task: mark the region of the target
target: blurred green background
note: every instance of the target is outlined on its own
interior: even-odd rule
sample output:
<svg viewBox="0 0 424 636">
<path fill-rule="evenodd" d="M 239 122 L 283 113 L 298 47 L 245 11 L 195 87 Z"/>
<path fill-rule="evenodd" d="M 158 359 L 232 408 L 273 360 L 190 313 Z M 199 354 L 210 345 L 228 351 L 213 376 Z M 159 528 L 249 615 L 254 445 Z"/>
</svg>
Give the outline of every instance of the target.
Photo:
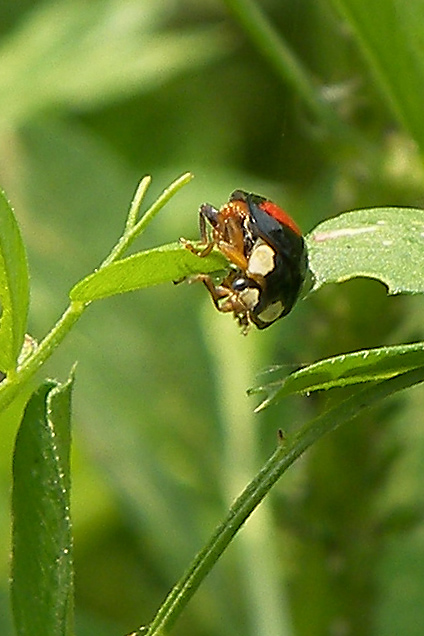
<svg viewBox="0 0 424 636">
<path fill-rule="evenodd" d="M 239 0 L 106 0 L 46 2 L 22 0 L 0 3 L 0 181 L 14 205 L 28 251 L 32 283 L 30 334 L 41 339 L 64 309 L 70 286 L 97 266 L 119 236 L 136 183 L 145 173 L 153 176 L 148 202 L 183 171 L 192 170 L 196 178 L 176 196 L 149 228 L 138 246 L 144 248 L 198 235 L 197 208 L 204 200 L 219 206 L 236 187 L 263 194 L 285 207 L 306 232 L 325 217 L 360 206 L 423 205 L 424 99 L 424 5 L 422 0 L 314 0 L 260 0 L 273 31 L 301 65 L 268 54 L 272 36 L 247 31 L 243 22 L 252 7 Z M 275 447 L 277 428 L 291 431 L 320 411 L 326 397 L 289 399 L 260 416 L 253 415 L 255 400 L 244 395 L 247 388 L 268 378 L 268 368 L 281 364 L 286 371 L 335 353 L 423 338 L 422 298 L 387 298 L 382 284 L 364 280 L 331 287 L 299 303 L 291 315 L 268 330 L 242 337 L 229 317 L 217 314 L 201 285 L 164 286 L 94 304 L 49 364 L 49 374 L 65 379 L 74 361 L 78 360 L 74 405 L 73 508 L 75 547 L 78 636 L 124 634 L 147 622 L 197 550 L 203 545 L 231 502 Z M 422 389 L 414 389 L 323 440 L 292 469 L 247 524 L 173 629 L 177 636 L 304 636 L 421 635 L 424 622 L 424 536 L 423 513 L 424 402 Z M 0 448 L 0 632 L 12 635 L 8 601 L 11 448 L 16 430 L 3 430 Z"/>
</svg>

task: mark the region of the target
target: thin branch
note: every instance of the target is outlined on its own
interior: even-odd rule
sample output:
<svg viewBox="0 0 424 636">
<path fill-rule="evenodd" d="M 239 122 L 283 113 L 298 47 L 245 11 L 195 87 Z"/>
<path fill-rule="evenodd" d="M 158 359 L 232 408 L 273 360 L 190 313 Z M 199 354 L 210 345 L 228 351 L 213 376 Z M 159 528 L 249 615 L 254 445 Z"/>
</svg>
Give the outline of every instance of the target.
<svg viewBox="0 0 424 636">
<path fill-rule="evenodd" d="M 271 457 L 230 508 L 227 517 L 217 529 L 204 548 L 199 552 L 186 572 L 167 597 L 148 628 L 142 626 L 135 634 L 150 636 L 165 636 L 206 576 L 220 557 L 243 524 L 286 470 L 313 444 L 325 435 L 356 416 L 365 409 L 369 409 L 382 399 L 404 389 L 424 382 L 424 369 L 420 368 L 379 383 L 370 383 L 366 388 L 362 388 L 349 397 L 301 428 L 295 435 L 283 440 Z"/>
</svg>

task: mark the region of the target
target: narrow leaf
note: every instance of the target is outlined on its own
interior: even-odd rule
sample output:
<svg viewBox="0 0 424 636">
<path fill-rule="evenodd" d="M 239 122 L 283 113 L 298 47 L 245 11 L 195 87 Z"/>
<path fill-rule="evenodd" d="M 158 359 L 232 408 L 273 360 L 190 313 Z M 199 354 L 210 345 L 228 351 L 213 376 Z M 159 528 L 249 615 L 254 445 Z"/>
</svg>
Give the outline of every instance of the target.
<svg viewBox="0 0 424 636">
<path fill-rule="evenodd" d="M 189 276 L 201 273 L 207 273 L 225 269 L 228 265 L 226 260 L 219 252 L 214 252 L 207 257 L 202 258 L 186 249 L 180 244 L 175 243 L 138 253 L 104 267 L 77 283 L 70 292 L 70 300 L 75 301 L 86 302 L 140 289 L 167 282 L 177 281 Z"/>
<path fill-rule="evenodd" d="M 26 330 L 29 299 L 29 285 L 26 255 L 19 228 L 12 209 L 4 193 L 0 190 L 0 299 L 2 312 L 0 323 L 0 370 L 6 372 L 14 369 L 23 343 Z"/>
<path fill-rule="evenodd" d="M 14 455 L 13 472 L 14 481 L 12 502 L 13 512 L 12 600 L 17 636 L 70 636 L 73 632 L 73 597 L 72 546 L 70 512 L 70 477 L 69 473 L 70 435 L 70 408 L 72 385 L 71 380 L 63 385 L 50 381 L 45 382 L 32 396 L 27 407 L 17 436 Z"/>
<path fill-rule="evenodd" d="M 314 278 L 314 291 L 325 284 L 342 282 L 354 277 L 368 277 L 377 279 L 383 282 L 391 293 L 424 293 L 424 210 L 409 208 L 392 208 L 363 209 L 345 213 L 320 223 L 306 238 L 309 257 L 309 266 Z"/>
<path fill-rule="evenodd" d="M 375 0 L 371 5 L 363 0 L 332 0 L 347 20 L 351 31 L 356 40 L 361 51 L 366 59 L 379 87 L 392 111 L 421 147 L 421 153 L 424 149 L 424 129 L 422 123 L 422 106 L 424 99 L 424 67 L 423 52 L 424 30 L 424 3 L 420 0 L 411 0 L 407 2 L 400 0 Z"/>
<path fill-rule="evenodd" d="M 419 369 L 360 389 L 348 398 L 338 403 L 301 427 L 298 431 L 286 437 L 235 501 L 232 505 L 226 517 L 203 548 L 196 556 L 182 577 L 170 592 L 145 632 L 143 628 L 139 628 L 132 636 L 164 636 L 170 633 L 173 625 L 200 585 L 244 523 L 271 489 L 291 465 L 304 454 L 306 450 L 325 435 L 336 429 L 385 398 L 407 388 L 414 386 L 424 381 L 424 369 Z"/>
<path fill-rule="evenodd" d="M 304 394 L 319 390 L 323 390 L 368 382 L 381 381 L 424 366 L 424 341 L 407 345 L 390 346 L 354 352 L 325 359 L 301 369 L 284 378 L 262 386 L 250 389 L 249 394 L 266 393 L 267 397 L 256 410 L 258 411 L 278 401 L 285 396 L 297 393 Z"/>
</svg>

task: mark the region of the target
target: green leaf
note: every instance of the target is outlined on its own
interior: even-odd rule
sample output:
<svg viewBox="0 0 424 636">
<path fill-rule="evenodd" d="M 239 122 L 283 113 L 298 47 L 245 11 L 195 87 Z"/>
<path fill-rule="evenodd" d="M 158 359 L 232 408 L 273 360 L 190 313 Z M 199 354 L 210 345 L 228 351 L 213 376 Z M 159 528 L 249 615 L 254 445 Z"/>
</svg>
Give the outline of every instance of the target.
<svg viewBox="0 0 424 636">
<path fill-rule="evenodd" d="M 368 62 L 371 70 L 392 111 L 409 131 L 424 152 L 424 128 L 422 124 L 422 105 L 424 101 L 424 65 L 423 52 L 424 30 L 424 5 L 422 0 L 375 0 L 371 5 L 363 0 L 332 0 L 347 20 L 360 48 Z"/>
<path fill-rule="evenodd" d="M 325 221 L 317 226 L 306 238 L 309 260 L 309 266 L 314 278 L 313 292 L 325 284 L 342 282 L 355 277 L 368 277 L 377 279 L 387 285 L 389 293 L 424 293 L 424 211 L 419 209 L 394 207 L 357 210 L 345 213 Z"/>
<path fill-rule="evenodd" d="M 424 366 L 424 341 L 412 344 L 391 346 L 372 349 L 368 349 L 325 359 L 301 369 L 280 380 L 258 387 L 249 390 L 249 394 L 266 393 L 267 397 L 256 410 L 261 410 L 290 394 L 307 394 L 314 391 L 322 390 L 369 382 L 381 381 Z"/>
<path fill-rule="evenodd" d="M 207 273 L 225 269 L 228 265 L 227 260 L 218 252 L 213 252 L 209 256 L 202 258 L 186 249 L 180 244 L 176 243 L 159 247 L 151 250 L 140 252 L 124 259 L 115 262 L 86 277 L 75 285 L 70 292 L 71 301 L 87 302 L 167 282 L 178 281 L 186 277 L 200 273 Z"/>
<path fill-rule="evenodd" d="M 179 615 L 207 575 L 251 514 L 289 467 L 309 448 L 321 438 L 376 404 L 382 399 L 424 381 L 424 369 L 419 369 L 360 389 L 348 398 L 340 402 L 305 424 L 293 434 L 286 436 L 259 471 L 233 503 L 226 517 L 215 531 L 204 547 L 197 554 L 182 577 L 173 588 L 149 625 L 145 636 L 164 636 L 170 632 Z M 134 632 L 134 636 L 144 634 L 144 628 Z"/>
<path fill-rule="evenodd" d="M 28 404 L 16 440 L 13 467 L 14 484 L 12 501 L 13 516 L 12 602 L 17 636 L 70 636 L 73 632 L 73 590 L 72 545 L 70 513 L 70 408 L 72 385 L 71 380 L 62 385 L 52 381 L 46 381 L 33 395 Z"/>
<path fill-rule="evenodd" d="M 15 368 L 17 359 L 21 350 L 26 330 L 29 300 L 29 285 L 26 255 L 19 228 L 12 209 L 4 193 L 0 190 L 0 298 L 2 309 L 0 324 L 0 370 L 7 372 Z"/>
</svg>

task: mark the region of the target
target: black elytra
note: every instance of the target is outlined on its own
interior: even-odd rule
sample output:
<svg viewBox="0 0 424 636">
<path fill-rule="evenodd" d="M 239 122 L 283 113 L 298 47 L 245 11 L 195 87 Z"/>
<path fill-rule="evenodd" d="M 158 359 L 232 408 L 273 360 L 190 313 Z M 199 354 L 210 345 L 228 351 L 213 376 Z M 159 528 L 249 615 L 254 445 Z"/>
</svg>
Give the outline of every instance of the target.
<svg viewBox="0 0 424 636">
<path fill-rule="evenodd" d="M 228 201 L 219 210 L 207 203 L 200 207 L 199 217 L 202 239 L 206 244 L 206 248 L 199 255 L 207 255 L 215 244 L 231 262 L 231 273 L 223 279 L 219 285 L 215 285 L 209 277 L 204 275 L 200 277 L 211 295 L 215 305 L 222 312 L 232 312 L 246 334 L 250 322 L 255 324 L 258 329 L 264 329 L 291 311 L 298 297 L 305 278 L 308 264 L 306 246 L 300 230 L 292 218 L 277 205 L 264 197 L 236 189 L 230 196 Z M 206 226 L 208 222 L 213 228 L 212 240 L 207 238 Z"/>
<path fill-rule="evenodd" d="M 274 267 L 265 277 L 265 283 L 262 287 L 258 303 L 250 312 L 250 320 L 260 329 L 265 328 L 291 311 L 298 297 L 305 278 L 307 267 L 307 252 L 303 237 L 291 218 L 277 206 L 263 197 L 237 190 L 230 197 L 230 201 L 246 201 L 249 211 L 249 219 L 248 226 L 254 241 L 261 239 L 274 250 Z M 275 307 L 275 314 L 272 310 L 267 313 L 267 309 Z"/>
</svg>

